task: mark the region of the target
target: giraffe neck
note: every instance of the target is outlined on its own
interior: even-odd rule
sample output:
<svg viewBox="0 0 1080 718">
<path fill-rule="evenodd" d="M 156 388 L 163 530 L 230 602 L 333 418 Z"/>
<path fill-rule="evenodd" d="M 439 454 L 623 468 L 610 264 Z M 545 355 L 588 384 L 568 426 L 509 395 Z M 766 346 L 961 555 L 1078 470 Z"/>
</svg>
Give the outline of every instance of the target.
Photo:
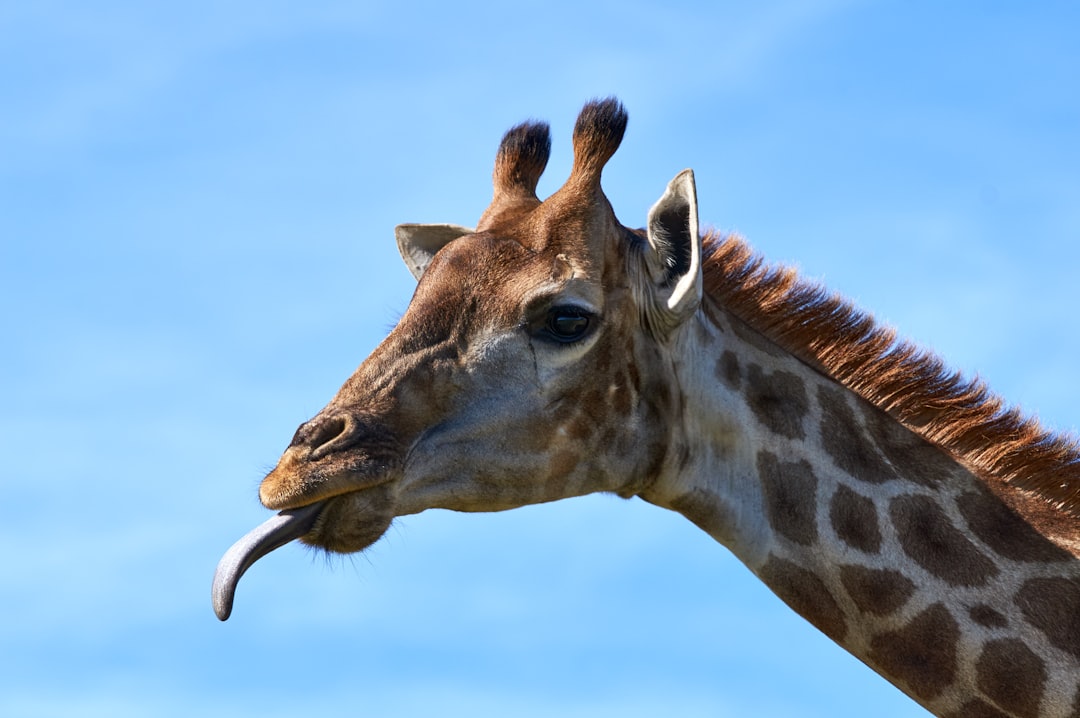
<svg viewBox="0 0 1080 718">
<path fill-rule="evenodd" d="M 707 300 L 694 325 L 678 337 L 674 366 L 683 399 L 682 420 L 674 438 L 681 470 L 664 473 L 642 498 L 680 512 L 727 546 L 791 608 L 936 715 L 1080 716 L 1080 561 L 1049 541 L 1010 509 L 965 467 L 829 377 L 782 350 Z"/>
</svg>

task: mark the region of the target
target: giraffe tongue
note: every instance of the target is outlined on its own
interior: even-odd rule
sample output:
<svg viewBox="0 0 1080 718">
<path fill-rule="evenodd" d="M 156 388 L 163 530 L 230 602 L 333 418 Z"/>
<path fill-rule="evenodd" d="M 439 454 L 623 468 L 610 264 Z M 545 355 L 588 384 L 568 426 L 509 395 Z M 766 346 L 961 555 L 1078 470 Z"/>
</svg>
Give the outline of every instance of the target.
<svg viewBox="0 0 1080 718">
<path fill-rule="evenodd" d="M 227 620 L 230 615 L 237 585 L 244 572 L 260 558 L 291 541 L 302 536 L 310 531 L 322 507 L 322 502 L 295 509 L 284 510 L 255 528 L 229 548 L 217 565 L 212 586 L 212 602 L 215 613 L 221 622 Z"/>
</svg>

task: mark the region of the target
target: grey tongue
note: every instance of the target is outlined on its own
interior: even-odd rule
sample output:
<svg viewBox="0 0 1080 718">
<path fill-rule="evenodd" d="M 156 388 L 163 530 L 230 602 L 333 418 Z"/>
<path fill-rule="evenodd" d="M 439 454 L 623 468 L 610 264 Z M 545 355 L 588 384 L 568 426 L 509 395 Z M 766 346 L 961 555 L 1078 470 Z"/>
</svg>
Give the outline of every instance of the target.
<svg viewBox="0 0 1080 718">
<path fill-rule="evenodd" d="M 237 585 L 244 572 L 260 558 L 291 541 L 302 536 L 310 531 L 322 507 L 322 502 L 295 509 L 282 511 L 251 531 L 229 548 L 217 565 L 212 587 L 212 600 L 215 613 L 221 622 L 227 620 L 230 615 Z"/>
</svg>

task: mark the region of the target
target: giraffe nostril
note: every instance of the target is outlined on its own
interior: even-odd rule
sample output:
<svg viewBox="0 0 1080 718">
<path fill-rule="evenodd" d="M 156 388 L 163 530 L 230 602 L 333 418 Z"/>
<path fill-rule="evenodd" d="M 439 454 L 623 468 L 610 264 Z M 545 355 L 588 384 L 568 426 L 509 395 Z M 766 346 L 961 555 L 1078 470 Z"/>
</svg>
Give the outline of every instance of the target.
<svg viewBox="0 0 1080 718">
<path fill-rule="evenodd" d="M 312 448 L 316 451 L 330 444 L 339 437 L 344 434 L 347 428 L 347 423 L 344 418 L 338 417 L 334 417 L 321 424 L 317 429 L 310 442 Z"/>
<path fill-rule="evenodd" d="M 337 416 L 321 420 L 317 419 L 307 422 L 298 428 L 290 444 L 290 448 L 301 446 L 307 447 L 314 453 L 318 452 L 323 453 L 340 437 L 348 431 L 348 423 L 344 417 Z"/>
</svg>

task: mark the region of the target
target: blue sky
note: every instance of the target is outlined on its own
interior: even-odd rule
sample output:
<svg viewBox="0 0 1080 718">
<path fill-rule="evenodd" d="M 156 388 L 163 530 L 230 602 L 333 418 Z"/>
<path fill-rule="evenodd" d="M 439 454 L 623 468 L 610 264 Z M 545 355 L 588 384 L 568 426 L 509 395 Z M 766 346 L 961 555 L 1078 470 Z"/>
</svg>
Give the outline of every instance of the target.
<svg viewBox="0 0 1080 718">
<path fill-rule="evenodd" d="M 914 716 L 922 711 L 780 604 L 727 552 L 684 519 L 637 501 L 592 497 L 498 514 L 425 513 L 401 521 L 364 556 L 333 561 L 290 545 L 256 565 L 241 584 L 233 619 L 220 625 L 209 608 L 209 582 L 219 555 L 265 516 L 254 490 L 300 423 L 323 405 L 403 311 L 414 285 L 394 247 L 392 228 L 400 222 L 475 222 L 490 197 L 491 162 L 502 131 L 530 116 L 552 122 L 555 151 L 540 192 L 554 191 L 568 173 L 571 123 L 584 100 L 617 94 L 631 113 L 626 140 L 605 173 L 605 188 L 623 222 L 637 227 L 674 173 L 694 167 L 703 222 L 742 233 L 771 259 L 796 264 L 1063 431 L 1079 426 L 1077 285 L 1080 278 L 1079 10 L 1072 3 L 788 2 L 546 2 L 541 4 L 192 2 L 5 3 L 0 9 L 0 296 L 5 310 L 0 411 L 0 561 L 0 714 L 7 716 L 467 715 L 472 716 L 865 716 Z"/>
</svg>

